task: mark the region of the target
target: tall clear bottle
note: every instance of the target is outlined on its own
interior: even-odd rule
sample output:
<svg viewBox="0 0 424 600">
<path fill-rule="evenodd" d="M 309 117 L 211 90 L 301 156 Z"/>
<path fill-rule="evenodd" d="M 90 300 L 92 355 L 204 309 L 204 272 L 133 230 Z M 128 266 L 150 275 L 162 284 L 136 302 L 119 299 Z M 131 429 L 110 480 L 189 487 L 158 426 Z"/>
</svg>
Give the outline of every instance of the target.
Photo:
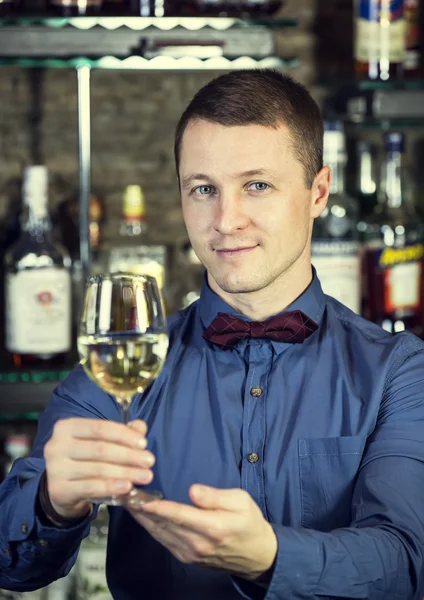
<svg viewBox="0 0 424 600">
<path fill-rule="evenodd" d="M 355 64 L 355 70 L 358 78 L 387 80 L 402 78 L 406 49 L 406 26 L 404 12 L 404 0 L 356 0 L 354 17 L 355 33 L 354 42 Z"/>
<path fill-rule="evenodd" d="M 366 252 L 367 318 L 379 324 L 386 330 L 394 333 L 407 329 L 422 338 L 424 331 L 424 297 L 423 264 L 424 251 L 423 240 L 423 229 L 413 204 L 405 199 L 403 156 L 405 149 L 405 139 L 403 133 L 387 133 L 384 137 L 386 156 L 382 168 L 379 194 L 380 198 L 366 231 Z"/>
<path fill-rule="evenodd" d="M 66 362 L 67 354 L 71 348 L 71 278 L 70 273 L 71 261 L 63 248 L 53 240 L 51 223 L 48 215 L 47 200 L 48 179 L 47 170 L 44 166 L 33 166 L 26 169 L 24 175 L 23 193 L 25 213 L 21 236 L 15 244 L 11 246 L 5 257 L 6 295 L 6 349 L 12 355 L 13 365 L 17 368 L 46 368 L 63 366 Z"/>
<path fill-rule="evenodd" d="M 50 6 L 55 11 L 66 17 L 79 16 L 92 16 L 100 14 L 102 6 L 102 0 L 50 0 Z"/>
<path fill-rule="evenodd" d="M 76 573 L 76 596 L 77 600 L 113 600 L 113 599 L 108 587 L 106 575 L 106 556 L 108 536 L 109 518 L 107 507 L 104 505 L 100 505 L 97 517 L 92 523 L 88 537 L 83 540 L 75 567 Z"/>
<path fill-rule="evenodd" d="M 146 244 L 147 224 L 145 214 L 145 200 L 142 188 L 138 185 L 128 185 L 125 190 L 123 196 L 123 209 L 122 218 L 119 229 L 119 242 L 109 249 L 109 269 L 110 273 L 121 272 L 127 272 L 142 275 L 148 275 L 156 278 L 160 289 L 163 290 L 165 282 L 166 252 L 166 246 Z"/>
<path fill-rule="evenodd" d="M 341 121 L 326 121 L 324 136 L 324 164 L 330 167 L 332 175 L 331 180 L 330 194 L 327 205 L 320 217 L 315 220 L 312 241 L 312 262 L 315 267 L 325 293 L 335 298 L 347 306 L 356 313 L 360 312 L 361 287 L 360 256 L 360 248 L 357 229 L 359 210 L 357 201 L 345 193 L 345 179 L 346 147 L 344 130 Z"/>
</svg>

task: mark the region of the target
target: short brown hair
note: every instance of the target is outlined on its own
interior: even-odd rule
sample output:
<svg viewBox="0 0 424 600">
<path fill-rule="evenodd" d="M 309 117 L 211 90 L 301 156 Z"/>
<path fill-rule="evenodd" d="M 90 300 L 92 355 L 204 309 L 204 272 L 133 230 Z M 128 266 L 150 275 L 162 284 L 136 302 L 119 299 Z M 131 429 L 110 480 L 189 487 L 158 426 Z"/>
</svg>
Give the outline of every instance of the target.
<svg viewBox="0 0 424 600">
<path fill-rule="evenodd" d="M 311 188 L 315 177 L 323 165 L 323 123 L 319 108 L 305 87 L 288 76 L 271 69 L 250 69 L 224 74 L 214 79 L 199 90 L 183 113 L 176 128 L 174 149 L 177 172 L 179 172 L 180 155 L 183 135 L 189 122 L 200 119 L 226 126 L 237 126 L 253 124 L 275 127 L 283 123 L 289 128 L 295 155 L 303 166 L 307 189 Z"/>
</svg>

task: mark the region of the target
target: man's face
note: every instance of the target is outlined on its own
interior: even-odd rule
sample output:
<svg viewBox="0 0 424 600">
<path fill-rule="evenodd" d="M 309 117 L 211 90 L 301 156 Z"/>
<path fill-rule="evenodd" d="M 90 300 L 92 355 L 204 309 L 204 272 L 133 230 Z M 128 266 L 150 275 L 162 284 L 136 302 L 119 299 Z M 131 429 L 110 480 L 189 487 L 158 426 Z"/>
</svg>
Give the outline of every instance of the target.
<svg viewBox="0 0 424 600">
<path fill-rule="evenodd" d="M 188 234 L 194 250 L 212 278 L 223 292 L 238 294 L 261 290 L 273 284 L 290 268 L 309 255 L 312 221 L 325 207 L 316 208 L 314 201 L 314 189 L 308 190 L 305 185 L 303 166 L 294 156 L 287 126 L 282 125 L 275 129 L 258 125 L 236 126 L 228 127 L 202 120 L 190 122 L 183 136 L 180 163 L 180 176 L 183 212 Z"/>
</svg>

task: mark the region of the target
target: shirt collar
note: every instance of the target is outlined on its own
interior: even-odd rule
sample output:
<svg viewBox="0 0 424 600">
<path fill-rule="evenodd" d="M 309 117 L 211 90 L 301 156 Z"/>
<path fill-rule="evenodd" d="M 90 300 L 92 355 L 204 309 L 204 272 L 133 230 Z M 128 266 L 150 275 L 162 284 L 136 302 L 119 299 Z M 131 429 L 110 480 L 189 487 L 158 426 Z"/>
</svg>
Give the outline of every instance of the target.
<svg viewBox="0 0 424 600">
<path fill-rule="evenodd" d="M 300 310 L 319 325 L 321 324 L 325 306 L 325 296 L 322 289 L 314 267 L 312 267 L 313 275 L 311 283 L 299 297 L 283 311 L 277 314 L 295 310 Z M 248 321 L 252 321 L 247 316 L 242 315 L 224 301 L 214 292 L 210 289 L 207 279 L 207 274 L 205 271 L 199 303 L 199 312 L 202 323 L 206 329 L 212 322 L 219 312 L 227 313 Z"/>
</svg>

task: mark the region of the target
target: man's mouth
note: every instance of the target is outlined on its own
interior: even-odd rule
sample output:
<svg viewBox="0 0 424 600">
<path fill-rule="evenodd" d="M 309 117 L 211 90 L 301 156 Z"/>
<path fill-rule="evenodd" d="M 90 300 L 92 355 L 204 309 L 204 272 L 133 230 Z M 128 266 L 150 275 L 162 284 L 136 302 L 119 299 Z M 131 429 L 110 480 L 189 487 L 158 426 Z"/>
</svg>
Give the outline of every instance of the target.
<svg viewBox="0 0 424 600">
<path fill-rule="evenodd" d="M 234 257 L 241 256 L 247 254 L 255 249 L 258 245 L 257 244 L 253 246 L 247 246 L 228 248 L 215 248 L 215 252 L 222 257 Z"/>
</svg>

